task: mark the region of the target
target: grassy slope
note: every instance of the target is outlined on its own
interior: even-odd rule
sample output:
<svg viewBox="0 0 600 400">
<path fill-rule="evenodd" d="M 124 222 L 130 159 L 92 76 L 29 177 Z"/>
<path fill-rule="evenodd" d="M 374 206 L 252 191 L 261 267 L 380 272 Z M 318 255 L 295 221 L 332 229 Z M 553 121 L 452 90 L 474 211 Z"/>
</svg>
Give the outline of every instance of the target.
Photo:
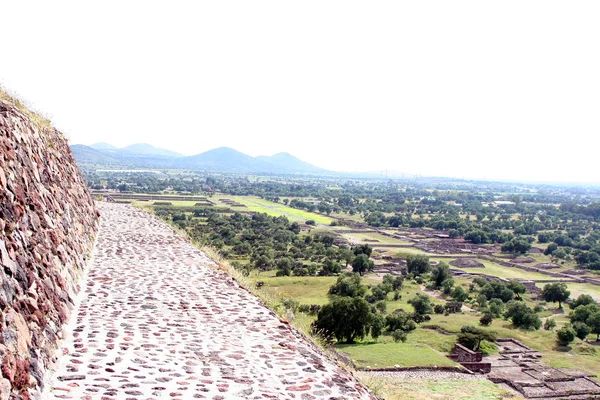
<svg viewBox="0 0 600 400">
<path fill-rule="evenodd" d="M 397 365 L 408 366 L 456 365 L 442 354 L 452 349 L 454 339 L 430 330 L 419 329 L 409 334 L 407 343 L 394 343 L 390 335 L 381 336 L 376 343 L 368 336 L 363 343 L 351 345 L 336 345 L 340 350 L 349 354 L 355 363 L 360 366 L 384 367 Z M 329 287 L 336 281 L 337 277 L 274 277 L 274 271 L 268 271 L 252 278 L 256 281 L 263 281 L 265 289 L 277 298 L 294 298 L 302 304 L 325 304 L 329 302 L 329 298 L 327 294 Z M 406 302 L 420 290 L 417 285 L 407 282 L 401 293 L 402 297 L 399 301 L 387 301 L 387 311 L 391 312 L 399 308 L 412 312 L 412 307 Z M 309 326 L 315 317 L 298 313 L 295 321 L 305 327 Z M 375 284 L 381 281 L 381 278 L 370 276 L 364 279 L 364 284 Z"/>
<path fill-rule="evenodd" d="M 515 397 L 491 382 L 487 380 L 472 380 L 468 381 L 456 380 L 401 379 L 361 377 L 359 373 L 359 377 L 371 387 L 376 389 L 378 395 L 387 400 L 453 400 L 457 399 L 466 400 L 489 400 L 512 399 L 518 399 L 521 397 Z"/>
</svg>

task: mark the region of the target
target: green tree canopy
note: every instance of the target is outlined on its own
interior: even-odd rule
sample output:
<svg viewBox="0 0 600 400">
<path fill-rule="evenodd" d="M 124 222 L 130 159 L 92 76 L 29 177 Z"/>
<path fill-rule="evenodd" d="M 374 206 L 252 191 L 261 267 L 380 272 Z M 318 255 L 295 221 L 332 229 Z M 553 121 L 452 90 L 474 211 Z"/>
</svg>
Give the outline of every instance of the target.
<svg viewBox="0 0 600 400">
<path fill-rule="evenodd" d="M 546 301 L 553 302 L 558 302 L 558 309 L 562 308 L 562 302 L 566 301 L 570 297 L 570 292 L 567 287 L 566 283 L 560 282 L 550 283 L 545 285 L 542 291 L 542 296 Z"/>
<path fill-rule="evenodd" d="M 452 273 L 447 263 L 440 262 L 439 264 L 433 267 L 431 271 L 432 277 L 433 282 L 436 288 L 441 287 L 443 282 L 448 279 L 452 279 Z"/>
<path fill-rule="evenodd" d="M 431 314 L 433 311 L 430 301 L 430 297 L 428 295 L 419 293 L 414 297 L 407 302 L 412 305 L 414 309 L 416 314 L 420 315 Z"/>
<path fill-rule="evenodd" d="M 430 264 L 428 256 L 416 254 L 417 255 L 411 255 L 407 256 L 406 261 L 407 259 L 407 264 L 408 272 L 416 275 L 420 275 L 426 273 L 430 270 Z"/>
<path fill-rule="evenodd" d="M 318 314 L 317 319 L 313 324 L 313 328 L 316 333 L 327 339 L 335 338 L 339 342 L 354 343 L 355 339 L 362 339 L 366 333 L 372 318 L 369 304 L 363 298 L 357 297 L 352 298 L 348 297 L 340 297 L 335 299 L 330 303 L 322 307 Z"/>
<path fill-rule="evenodd" d="M 352 267 L 354 272 L 363 275 L 365 272 L 373 270 L 375 266 L 373 261 L 369 259 L 369 257 L 365 254 L 358 254 L 352 262 Z"/>
<path fill-rule="evenodd" d="M 356 297 L 360 297 L 364 296 L 367 290 L 366 286 L 362 285 L 360 276 L 358 274 L 350 273 L 346 273 L 340 276 L 339 276 L 335 284 L 331 286 L 329 290 L 329 294 L 341 296 Z"/>
</svg>

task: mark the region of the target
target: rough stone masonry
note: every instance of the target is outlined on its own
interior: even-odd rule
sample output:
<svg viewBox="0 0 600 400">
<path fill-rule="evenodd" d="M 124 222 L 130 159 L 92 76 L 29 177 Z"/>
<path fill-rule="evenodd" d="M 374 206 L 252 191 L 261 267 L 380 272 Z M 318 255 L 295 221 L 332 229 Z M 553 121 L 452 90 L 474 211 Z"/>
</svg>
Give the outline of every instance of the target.
<svg viewBox="0 0 600 400">
<path fill-rule="evenodd" d="M 60 338 L 62 325 L 68 320 L 79 278 L 92 248 L 98 220 L 97 211 L 63 135 L 36 115 L 29 112 L 0 90 L 0 352 L 0 400 L 36 397 L 43 385 L 47 370 L 55 367 L 57 345 Z"/>
<path fill-rule="evenodd" d="M 283 322 L 256 297 L 242 288 L 229 275 L 215 268 L 211 260 L 158 219 L 129 205 L 100 202 L 101 224 L 85 288 L 80 295 L 80 305 L 72 325 L 74 333 L 65 345 L 64 356 L 47 397 L 55 399 L 154 399 L 163 398 L 200 399 L 368 399 L 375 398 L 353 376 L 303 336 Z"/>
</svg>

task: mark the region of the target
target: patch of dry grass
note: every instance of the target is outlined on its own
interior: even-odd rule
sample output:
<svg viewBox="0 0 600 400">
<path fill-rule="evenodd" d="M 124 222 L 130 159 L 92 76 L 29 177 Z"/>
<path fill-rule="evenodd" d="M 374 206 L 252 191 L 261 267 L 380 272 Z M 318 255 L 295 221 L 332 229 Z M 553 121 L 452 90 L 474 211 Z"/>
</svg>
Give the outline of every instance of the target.
<svg viewBox="0 0 600 400">
<path fill-rule="evenodd" d="M 28 105 L 22 100 L 13 94 L 11 94 L 0 86 L 0 100 L 11 105 L 15 107 L 25 114 L 39 129 L 54 129 L 49 119 L 36 112 L 32 111 Z"/>
</svg>

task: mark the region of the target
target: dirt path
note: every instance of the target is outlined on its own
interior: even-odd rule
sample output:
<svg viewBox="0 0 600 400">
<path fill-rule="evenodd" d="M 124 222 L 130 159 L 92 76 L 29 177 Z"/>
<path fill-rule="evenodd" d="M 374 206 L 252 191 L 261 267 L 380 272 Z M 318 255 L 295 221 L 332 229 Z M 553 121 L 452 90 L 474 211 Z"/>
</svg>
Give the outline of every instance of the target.
<svg viewBox="0 0 600 400">
<path fill-rule="evenodd" d="M 128 205 L 101 203 L 99 207 L 102 215 L 99 236 L 87 279 L 80 294 L 80 303 L 71 323 L 72 335 L 64 344 L 64 355 L 44 397 L 51 399 L 151 399 L 163 398 L 250 399 L 325 398 L 370 399 L 370 395 L 364 386 L 311 343 L 284 324 L 254 296 L 242 289 L 225 273 L 209 267 L 212 263 L 205 255 L 178 236 L 166 225 L 155 218 Z"/>
</svg>

